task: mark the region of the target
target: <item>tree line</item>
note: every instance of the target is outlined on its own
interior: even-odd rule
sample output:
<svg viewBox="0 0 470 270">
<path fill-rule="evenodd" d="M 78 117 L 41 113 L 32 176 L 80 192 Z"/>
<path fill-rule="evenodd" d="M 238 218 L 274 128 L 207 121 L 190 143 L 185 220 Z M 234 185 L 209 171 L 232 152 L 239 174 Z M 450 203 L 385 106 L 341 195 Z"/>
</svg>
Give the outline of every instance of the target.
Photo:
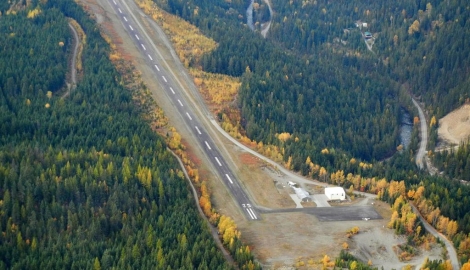
<svg viewBox="0 0 470 270">
<path fill-rule="evenodd" d="M 156 269 L 230 269 L 204 222 L 199 215 L 185 180 L 174 157 L 167 151 L 165 141 L 152 131 L 148 122 L 141 117 L 142 110 L 135 105 L 130 92 L 121 85 L 121 77 L 109 60 L 109 46 L 103 39 L 96 25 L 74 1 L 32 1 L 30 6 L 7 15 L 4 6 L 0 23 L 2 46 L 0 56 L 0 87 L 2 91 L 0 106 L 1 129 L 0 136 L 0 269 L 82 269 L 86 268 L 103 269 L 119 268 Z M 71 38 L 66 17 L 72 17 L 80 24 L 88 38 L 83 53 L 83 76 L 75 91 L 65 100 L 58 97 L 65 87 L 65 74 Z M 34 18 L 28 18 L 28 10 L 39 7 L 40 11 Z"/>
</svg>

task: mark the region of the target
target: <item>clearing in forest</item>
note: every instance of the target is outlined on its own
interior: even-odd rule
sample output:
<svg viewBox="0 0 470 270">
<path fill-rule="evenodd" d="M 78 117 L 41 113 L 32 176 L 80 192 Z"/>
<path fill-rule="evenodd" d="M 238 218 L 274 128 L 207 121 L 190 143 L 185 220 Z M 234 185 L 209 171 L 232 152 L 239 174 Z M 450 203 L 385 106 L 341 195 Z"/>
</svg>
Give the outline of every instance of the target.
<svg viewBox="0 0 470 270">
<path fill-rule="evenodd" d="M 463 142 L 469 139 L 470 133 L 470 104 L 466 104 L 451 112 L 444 117 L 439 120 L 439 127 L 438 131 L 439 139 L 448 143 L 458 145 Z"/>
</svg>

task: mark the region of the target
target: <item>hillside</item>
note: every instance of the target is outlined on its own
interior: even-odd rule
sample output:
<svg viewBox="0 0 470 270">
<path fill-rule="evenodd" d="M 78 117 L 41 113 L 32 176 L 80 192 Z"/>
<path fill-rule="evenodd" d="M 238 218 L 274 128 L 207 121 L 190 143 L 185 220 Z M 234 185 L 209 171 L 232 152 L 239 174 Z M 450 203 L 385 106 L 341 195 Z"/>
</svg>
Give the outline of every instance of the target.
<svg viewBox="0 0 470 270">
<path fill-rule="evenodd" d="M 216 245 L 205 223 L 199 215 L 183 175 L 176 160 L 166 148 L 164 140 L 152 131 L 148 122 L 141 117 L 143 111 L 135 105 L 130 91 L 121 85 L 122 78 L 109 60 L 109 45 L 103 40 L 97 27 L 74 1 L 32 1 L 30 6 L 24 7 L 20 5 L 7 15 L 4 8 L 0 22 L 0 60 L 0 201 L 0 269 L 128 269 L 231 269 Z M 58 95 L 65 90 L 65 77 L 72 39 L 67 17 L 75 19 L 83 29 L 88 38 L 83 52 L 83 74 L 75 90 L 63 100 Z"/>
<path fill-rule="evenodd" d="M 259 145 L 275 145 L 288 168 L 322 181 L 334 182 L 339 173 L 342 179 L 341 185 L 366 190 L 371 187 L 364 178 L 405 181 L 406 189 L 402 196 L 413 201 L 412 194 L 421 187 L 425 190 L 419 209 L 432 225 L 444 233 L 449 231 L 439 219 L 458 222 L 458 232 L 449 236 L 458 250 L 462 265 L 469 260 L 469 221 L 468 201 L 469 187 L 445 176 L 429 176 L 428 172 L 416 170 L 414 157 L 419 141 L 419 119 L 410 99 L 412 95 L 424 105 L 430 132 L 430 149 L 437 144 L 438 119 L 467 102 L 469 97 L 468 78 L 469 54 L 464 42 L 468 40 L 469 9 L 466 1 L 421 1 L 403 0 L 395 2 L 307 1 L 270 1 L 274 10 L 270 29 L 265 40 L 259 32 L 260 24 L 266 23 L 268 10 L 262 1 L 254 1 L 258 4 L 253 13 L 255 32 L 247 25 L 247 2 L 234 0 L 212 3 L 203 0 L 173 1 L 154 0 L 160 7 L 189 21 L 217 42 L 217 48 L 197 62 L 190 63 L 190 67 L 201 68 L 205 71 L 240 77 L 242 84 L 233 108 L 241 113 L 239 126 L 244 127 L 244 135 Z M 438 156 L 438 166 L 444 166 L 450 177 L 461 177 L 468 174 L 468 165 L 468 147 L 452 156 Z M 398 134 L 403 111 L 409 113 L 413 123 L 410 148 L 405 150 L 399 145 Z M 354 186 L 349 177 L 355 175 L 362 180 Z M 361 37 L 370 31 L 370 38 L 366 41 Z M 384 199 L 393 204 L 397 197 Z M 219 115 L 220 121 L 227 116 Z"/>
</svg>

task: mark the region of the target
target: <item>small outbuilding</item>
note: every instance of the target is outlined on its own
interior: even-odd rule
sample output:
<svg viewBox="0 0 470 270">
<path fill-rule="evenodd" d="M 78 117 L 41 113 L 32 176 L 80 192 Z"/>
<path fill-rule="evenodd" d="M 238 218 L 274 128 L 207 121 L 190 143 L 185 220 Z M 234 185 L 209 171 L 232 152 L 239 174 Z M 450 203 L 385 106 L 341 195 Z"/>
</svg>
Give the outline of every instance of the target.
<svg viewBox="0 0 470 270">
<path fill-rule="evenodd" d="M 346 195 L 345 190 L 341 187 L 326 187 L 325 190 L 325 195 L 327 196 L 328 200 L 344 200 L 346 199 Z"/>
<path fill-rule="evenodd" d="M 293 187 L 292 187 L 294 190 L 298 198 L 303 202 L 308 202 L 312 200 L 310 197 L 310 194 L 305 190 L 301 188 Z"/>
</svg>

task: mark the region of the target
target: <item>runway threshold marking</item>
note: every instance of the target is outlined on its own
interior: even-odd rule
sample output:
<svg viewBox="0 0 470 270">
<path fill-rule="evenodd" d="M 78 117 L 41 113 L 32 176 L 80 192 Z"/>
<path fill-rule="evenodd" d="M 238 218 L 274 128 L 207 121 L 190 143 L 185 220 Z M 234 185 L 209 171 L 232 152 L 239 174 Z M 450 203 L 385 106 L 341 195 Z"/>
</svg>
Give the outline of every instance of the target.
<svg viewBox="0 0 470 270">
<path fill-rule="evenodd" d="M 207 141 L 205 141 L 205 143 L 208 149 L 211 150 L 211 148 Z"/>
<path fill-rule="evenodd" d="M 227 174 L 225 174 L 231 184 L 233 184 L 233 182 L 229 175 Z"/>
<path fill-rule="evenodd" d="M 251 219 L 255 219 L 250 211 L 249 210 L 251 209 L 245 208 L 249 215 L 250 215 Z"/>
<path fill-rule="evenodd" d="M 252 214 L 254 218 L 252 219 L 257 219 L 257 217 L 251 208 L 248 208 L 248 211 L 252 213 L 250 214 Z"/>
<path fill-rule="evenodd" d="M 202 134 L 198 127 L 196 125 L 195 127 L 199 135 L 201 135 Z"/>
<path fill-rule="evenodd" d="M 219 161 L 218 157 L 215 157 L 215 159 L 219 165 L 220 166 L 222 166 L 221 162 Z"/>
</svg>

